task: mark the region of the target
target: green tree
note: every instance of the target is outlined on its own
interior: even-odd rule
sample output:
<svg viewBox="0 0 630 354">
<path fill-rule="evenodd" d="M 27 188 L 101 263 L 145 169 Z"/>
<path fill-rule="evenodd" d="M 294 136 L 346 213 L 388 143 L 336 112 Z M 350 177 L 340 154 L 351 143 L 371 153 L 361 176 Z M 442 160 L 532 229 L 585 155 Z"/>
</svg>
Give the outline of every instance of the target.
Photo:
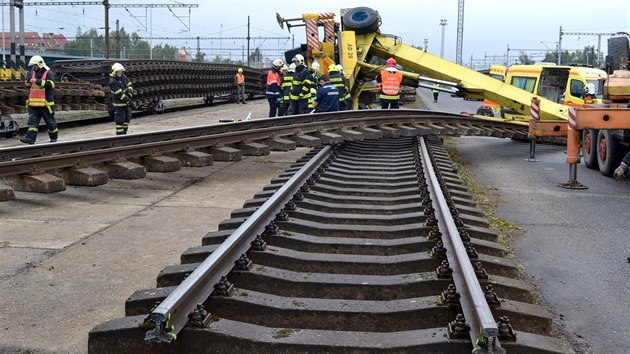
<svg viewBox="0 0 630 354">
<path fill-rule="evenodd" d="M 96 29 L 93 28 L 82 34 L 80 26 L 77 30 L 76 39 L 67 42 L 65 46 L 65 51 L 66 55 L 83 56 L 104 57 L 104 37 L 98 34 Z"/>
<path fill-rule="evenodd" d="M 160 44 L 158 45 L 153 47 L 153 59 L 164 60 L 175 60 L 176 58 L 177 48 L 173 46 L 166 44 L 164 45 Z"/>
</svg>

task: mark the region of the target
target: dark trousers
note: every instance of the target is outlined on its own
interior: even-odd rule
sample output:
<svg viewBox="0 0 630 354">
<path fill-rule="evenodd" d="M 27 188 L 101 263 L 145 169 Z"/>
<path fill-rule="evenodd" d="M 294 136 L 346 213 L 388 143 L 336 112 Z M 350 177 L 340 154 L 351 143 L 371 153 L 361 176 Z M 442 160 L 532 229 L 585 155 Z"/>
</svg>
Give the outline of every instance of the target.
<svg viewBox="0 0 630 354">
<path fill-rule="evenodd" d="M 439 92 L 433 92 L 434 102 L 437 102 L 438 98 L 438 96 Z"/>
<path fill-rule="evenodd" d="M 57 140 L 58 136 L 58 130 L 56 121 L 54 115 L 54 111 L 51 112 L 47 107 L 28 107 L 28 130 L 26 135 L 23 139 L 23 142 L 31 144 L 34 144 L 37 136 L 38 130 L 39 125 L 42 119 L 43 119 L 47 127 L 50 140 L 53 142 Z"/>
<path fill-rule="evenodd" d="M 274 117 L 276 116 L 278 112 L 279 106 L 278 98 L 276 97 L 271 96 L 267 96 L 267 98 L 269 105 L 269 117 Z"/>
<path fill-rule="evenodd" d="M 290 105 L 288 115 L 302 114 L 306 114 L 310 112 L 308 108 L 308 100 L 306 99 L 302 99 L 304 100 L 300 100 L 294 101 L 292 100 Z"/>
<path fill-rule="evenodd" d="M 127 106 L 123 107 L 114 107 L 114 120 L 116 127 L 116 135 L 123 135 L 127 133 L 128 128 L 131 118 L 131 109 Z"/>
<path fill-rule="evenodd" d="M 383 99 L 381 98 L 380 100 L 382 109 L 399 109 L 399 105 L 398 100 L 393 100 Z"/>
</svg>

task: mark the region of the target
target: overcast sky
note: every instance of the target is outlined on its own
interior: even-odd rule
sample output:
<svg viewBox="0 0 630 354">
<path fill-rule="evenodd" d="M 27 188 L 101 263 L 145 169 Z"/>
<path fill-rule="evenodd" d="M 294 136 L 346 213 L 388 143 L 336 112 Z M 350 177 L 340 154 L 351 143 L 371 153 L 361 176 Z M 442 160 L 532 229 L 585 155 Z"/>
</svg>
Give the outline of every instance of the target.
<svg viewBox="0 0 630 354">
<path fill-rule="evenodd" d="M 304 27 L 296 27 L 289 32 L 280 28 L 276 21 L 276 12 L 286 18 L 300 17 L 302 13 L 332 11 L 338 15 L 340 8 L 367 6 L 377 10 L 382 18 L 381 32 L 400 36 L 403 42 L 410 45 L 423 46 L 426 37 L 429 52 L 439 55 L 441 40 L 440 19 L 447 19 L 445 31 L 445 58 L 455 62 L 458 0 L 372 1 L 320 1 L 297 0 L 290 1 L 240 0 L 183 0 L 179 3 L 198 4 L 190 13 L 184 8 L 143 10 L 137 9 L 112 8 L 110 14 L 110 28 L 115 29 L 116 18 L 128 32 L 137 32 L 143 37 L 183 37 L 245 37 L 247 33 L 247 18 L 249 14 L 251 23 L 251 37 L 289 37 L 295 34 L 295 43 L 305 43 Z M 556 48 L 560 25 L 565 32 L 613 33 L 619 31 L 630 32 L 630 0 L 530 0 L 526 1 L 498 0 L 466 0 L 464 10 L 463 60 L 468 63 L 471 59 L 492 61 L 497 56 L 505 57 L 508 45 L 514 49 L 537 49 Z M 103 27 L 103 6 L 87 6 L 26 6 L 25 30 L 41 32 L 60 32 L 73 37 L 79 26 L 85 31 L 93 27 Z M 225 40 L 201 41 L 201 47 L 212 57 L 220 52 L 224 56 L 241 57 L 241 52 L 235 49 L 246 47 L 245 40 Z M 284 39 L 259 39 L 250 43 L 253 47 L 259 46 L 271 57 L 292 47 L 292 41 Z M 597 36 L 581 35 L 565 35 L 562 39 L 562 47 L 568 49 L 583 48 L 588 45 L 597 46 Z M 183 41 L 153 40 L 154 45 L 160 43 L 177 46 L 186 45 L 195 52 L 197 45 L 195 40 Z M 109 0 L 113 4 L 136 3 L 177 3 L 170 0 L 141 1 L 135 0 Z M 5 12 L 5 30 L 8 31 L 8 6 L 4 6 Z M 607 36 L 602 36 L 602 50 L 605 54 Z M 518 56 L 518 51 L 511 51 L 509 56 Z M 147 17 L 152 18 L 152 25 L 148 24 Z"/>
</svg>

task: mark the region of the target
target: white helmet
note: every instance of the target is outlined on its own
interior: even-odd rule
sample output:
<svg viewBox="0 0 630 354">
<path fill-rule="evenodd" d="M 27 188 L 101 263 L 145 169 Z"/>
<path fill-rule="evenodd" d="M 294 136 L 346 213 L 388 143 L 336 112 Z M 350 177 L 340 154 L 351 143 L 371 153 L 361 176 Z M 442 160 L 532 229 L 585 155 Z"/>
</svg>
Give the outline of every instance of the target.
<svg viewBox="0 0 630 354">
<path fill-rule="evenodd" d="M 289 66 L 288 71 L 291 72 L 295 72 L 296 66 L 294 63 L 291 63 Z"/>
<path fill-rule="evenodd" d="M 288 71 L 288 67 L 285 63 L 283 66 L 282 64 L 281 71 Z"/>
<path fill-rule="evenodd" d="M 301 54 L 297 54 L 293 57 L 292 62 L 294 63 L 298 62 L 300 64 L 304 64 L 304 58 Z"/>
<path fill-rule="evenodd" d="M 114 73 L 118 71 L 125 71 L 125 69 L 123 65 L 119 63 L 114 63 L 112 66 L 112 72 L 114 72 Z"/>
<path fill-rule="evenodd" d="M 337 70 L 341 73 L 345 72 L 343 70 L 343 66 L 341 64 L 337 64 Z"/>
<path fill-rule="evenodd" d="M 46 67 L 46 65 L 43 58 L 42 57 L 38 55 L 34 55 L 29 61 L 28 66 L 38 65 L 40 67 Z"/>
<path fill-rule="evenodd" d="M 273 63 L 273 66 L 279 69 L 284 64 L 282 60 L 278 58 L 278 59 L 273 60 L 272 65 Z"/>
<path fill-rule="evenodd" d="M 316 72 L 320 72 L 320 65 L 318 61 L 314 61 L 311 65 L 312 70 Z"/>
</svg>

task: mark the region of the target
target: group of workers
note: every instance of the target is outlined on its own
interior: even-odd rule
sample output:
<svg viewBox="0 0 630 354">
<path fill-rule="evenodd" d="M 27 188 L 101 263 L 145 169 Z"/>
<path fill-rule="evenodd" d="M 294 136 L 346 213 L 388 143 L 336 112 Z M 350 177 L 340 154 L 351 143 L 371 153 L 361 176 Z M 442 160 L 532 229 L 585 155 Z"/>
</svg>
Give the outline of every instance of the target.
<svg viewBox="0 0 630 354">
<path fill-rule="evenodd" d="M 292 58 L 292 63 L 288 66 L 280 59 L 273 60 L 271 69 L 267 73 L 265 93 L 269 106 L 269 117 L 281 116 L 319 112 L 327 112 L 345 110 L 350 106 L 350 95 L 346 78 L 343 74 L 343 68 L 339 65 L 331 64 L 328 68 L 328 74 L 321 74 L 320 65 L 317 61 L 313 62 L 310 69 L 306 67 L 304 55 L 298 54 Z M 238 76 L 241 70 L 240 68 L 235 81 L 237 85 L 237 93 L 241 92 L 238 84 L 239 80 Z M 237 101 L 244 101 L 244 97 L 237 95 Z"/>
</svg>

